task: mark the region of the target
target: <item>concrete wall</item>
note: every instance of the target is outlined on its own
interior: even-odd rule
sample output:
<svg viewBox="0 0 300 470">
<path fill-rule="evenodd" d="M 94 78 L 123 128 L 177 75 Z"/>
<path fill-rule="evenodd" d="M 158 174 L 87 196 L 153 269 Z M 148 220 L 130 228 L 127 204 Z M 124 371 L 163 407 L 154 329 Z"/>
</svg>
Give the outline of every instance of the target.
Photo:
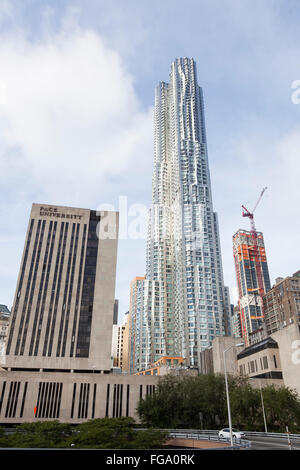
<svg viewBox="0 0 300 470">
<path fill-rule="evenodd" d="M 106 416 L 111 417 L 130 416 L 138 420 L 136 409 L 140 396 L 144 397 L 154 392 L 154 388 L 158 382 L 158 378 L 150 376 L 137 376 L 126 374 L 71 373 L 55 372 L 8 372 L 0 369 L 0 424 L 31 422 L 42 420 L 58 419 L 63 422 L 78 423 L 91 419 L 102 418 Z"/>
<path fill-rule="evenodd" d="M 224 374 L 224 363 L 223 352 L 231 347 L 226 353 L 226 365 L 227 373 L 234 375 L 238 374 L 237 363 L 237 355 L 244 347 L 235 347 L 233 346 L 242 342 L 242 338 L 226 337 L 215 337 L 212 344 L 213 356 L 213 361 L 214 373 L 219 373 Z"/>
<path fill-rule="evenodd" d="M 296 390 L 300 394 L 300 332 L 297 324 L 293 323 L 280 330 L 279 330 L 271 335 L 274 340 L 278 343 L 284 384 L 285 386 Z"/>
<path fill-rule="evenodd" d="M 252 354 L 242 358 L 238 359 L 238 367 L 240 375 L 246 375 L 251 377 L 264 378 L 258 376 L 271 374 L 273 375 L 272 379 L 274 379 L 276 375 L 282 373 L 282 369 L 279 349 L 274 347 L 267 347 L 267 348 L 260 350 L 257 352 L 254 350 Z M 281 381 L 282 386 L 284 385 L 283 381 L 280 377 L 275 379 Z"/>
</svg>

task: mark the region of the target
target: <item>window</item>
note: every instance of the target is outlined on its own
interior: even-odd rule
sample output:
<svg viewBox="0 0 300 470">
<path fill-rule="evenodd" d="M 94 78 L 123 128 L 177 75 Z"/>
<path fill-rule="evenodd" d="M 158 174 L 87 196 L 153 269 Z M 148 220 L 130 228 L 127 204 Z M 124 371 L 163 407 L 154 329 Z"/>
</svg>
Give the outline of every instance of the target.
<svg viewBox="0 0 300 470">
<path fill-rule="evenodd" d="M 264 369 L 268 369 L 268 361 L 267 356 L 264 356 L 263 359 L 263 365 Z"/>
</svg>

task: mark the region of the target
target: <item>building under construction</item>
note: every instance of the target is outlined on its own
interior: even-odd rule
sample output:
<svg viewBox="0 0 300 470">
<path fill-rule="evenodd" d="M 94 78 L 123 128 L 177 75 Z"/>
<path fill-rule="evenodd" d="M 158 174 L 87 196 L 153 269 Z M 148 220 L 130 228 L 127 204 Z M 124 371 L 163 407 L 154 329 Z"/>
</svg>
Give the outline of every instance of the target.
<svg viewBox="0 0 300 470">
<path fill-rule="evenodd" d="M 238 291 L 238 302 L 242 336 L 245 341 L 245 345 L 249 345 L 249 334 L 263 326 L 263 320 L 264 316 L 263 309 L 263 294 L 267 292 L 271 288 L 263 236 L 262 232 L 255 232 L 255 239 L 253 236 L 253 232 L 239 229 L 233 236 L 233 249 Z"/>
</svg>

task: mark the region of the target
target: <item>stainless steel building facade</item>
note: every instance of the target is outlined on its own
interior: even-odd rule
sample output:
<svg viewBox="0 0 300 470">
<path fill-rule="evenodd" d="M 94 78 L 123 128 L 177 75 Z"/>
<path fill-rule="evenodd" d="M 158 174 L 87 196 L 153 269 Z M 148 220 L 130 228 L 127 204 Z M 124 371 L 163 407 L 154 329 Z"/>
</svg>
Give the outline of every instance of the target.
<svg viewBox="0 0 300 470">
<path fill-rule="evenodd" d="M 148 367 L 162 356 L 180 356 L 185 358 L 187 365 L 198 367 L 200 360 L 200 352 L 210 346 L 214 337 L 225 333 L 225 314 L 223 274 L 217 215 L 213 208 L 204 114 L 204 105 L 202 89 L 198 86 L 196 64 L 192 58 L 179 58 L 172 63 L 169 82 L 160 82 L 155 92 L 154 135 L 154 165 L 152 183 L 152 206 L 150 210 L 147 248 L 145 289 L 149 290 L 149 283 L 153 283 L 150 297 L 147 292 L 141 294 L 143 299 L 150 298 L 143 313 L 143 322 L 131 325 L 132 331 L 136 330 L 136 336 L 144 337 L 140 328 L 145 330 L 150 341 L 145 341 L 145 347 L 131 349 L 135 355 L 134 364 L 144 364 Z M 155 309 L 153 313 L 153 301 Z"/>
</svg>

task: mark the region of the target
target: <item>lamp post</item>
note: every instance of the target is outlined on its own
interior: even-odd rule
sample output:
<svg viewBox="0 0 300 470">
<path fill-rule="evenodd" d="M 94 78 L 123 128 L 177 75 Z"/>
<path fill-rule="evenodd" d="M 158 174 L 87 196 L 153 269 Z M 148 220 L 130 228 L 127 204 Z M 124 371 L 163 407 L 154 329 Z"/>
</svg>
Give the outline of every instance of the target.
<svg viewBox="0 0 300 470">
<path fill-rule="evenodd" d="M 231 446 L 233 446 L 232 424 L 231 417 L 230 400 L 228 382 L 227 374 L 226 361 L 226 352 L 235 347 L 239 347 L 244 346 L 244 343 L 240 343 L 231 346 L 225 350 L 223 351 L 224 369 L 225 380 L 226 392 L 227 407 L 228 413 L 228 419 L 230 432 L 230 436 Z"/>
<path fill-rule="evenodd" d="M 260 391 L 262 406 L 263 415 L 264 421 L 265 430 L 266 434 L 268 432 L 267 429 L 266 417 L 265 412 L 264 403 L 262 391 L 261 381 L 260 384 Z"/>
<path fill-rule="evenodd" d="M 262 391 L 261 381 L 259 381 L 260 387 L 260 392 L 262 408 L 264 423 L 265 430 L 266 434 L 268 432 L 267 429 L 266 415 L 265 412 L 263 396 Z M 248 378 L 251 380 L 258 380 L 256 379 L 252 377 L 253 378 Z"/>
</svg>

